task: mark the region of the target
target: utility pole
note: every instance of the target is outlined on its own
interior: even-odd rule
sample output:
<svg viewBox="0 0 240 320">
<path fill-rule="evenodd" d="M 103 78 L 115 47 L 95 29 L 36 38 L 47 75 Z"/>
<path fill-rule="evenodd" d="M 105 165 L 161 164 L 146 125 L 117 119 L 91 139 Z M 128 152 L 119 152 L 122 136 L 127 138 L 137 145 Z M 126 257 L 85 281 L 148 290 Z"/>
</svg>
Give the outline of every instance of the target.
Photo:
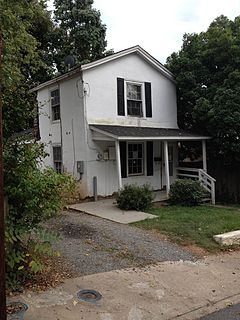
<svg viewBox="0 0 240 320">
<path fill-rule="evenodd" d="M 0 320 L 6 320 L 6 305 L 5 270 L 5 239 L 4 206 L 3 180 L 3 146 L 2 113 L 2 99 L 3 77 L 3 37 L 0 29 Z"/>
</svg>

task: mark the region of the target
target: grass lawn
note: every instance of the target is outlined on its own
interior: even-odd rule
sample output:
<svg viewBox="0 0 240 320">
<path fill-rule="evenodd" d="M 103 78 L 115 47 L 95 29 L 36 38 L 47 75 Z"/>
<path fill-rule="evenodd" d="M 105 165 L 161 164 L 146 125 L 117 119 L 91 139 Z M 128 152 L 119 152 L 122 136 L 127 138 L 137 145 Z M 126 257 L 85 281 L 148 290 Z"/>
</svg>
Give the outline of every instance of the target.
<svg viewBox="0 0 240 320">
<path fill-rule="evenodd" d="M 158 218 L 145 220 L 140 222 L 134 223 L 135 226 L 146 229 L 156 230 L 171 237 L 174 241 L 183 244 L 195 244 L 212 252 L 225 249 L 226 247 L 221 246 L 213 240 L 213 235 L 219 234 L 240 229 L 240 210 L 236 208 L 220 208 L 208 206 L 189 207 L 175 206 L 170 206 L 151 209 L 149 212 L 158 216 Z"/>
</svg>

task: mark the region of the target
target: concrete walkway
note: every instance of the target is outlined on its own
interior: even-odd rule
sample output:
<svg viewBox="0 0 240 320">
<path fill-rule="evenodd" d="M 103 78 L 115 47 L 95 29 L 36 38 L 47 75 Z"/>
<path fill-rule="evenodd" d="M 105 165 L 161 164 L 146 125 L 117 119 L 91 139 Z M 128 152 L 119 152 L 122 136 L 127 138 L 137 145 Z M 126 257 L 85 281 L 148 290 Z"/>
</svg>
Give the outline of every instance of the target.
<svg viewBox="0 0 240 320">
<path fill-rule="evenodd" d="M 240 287 L 239 268 L 240 252 L 234 253 L 208 257 L 203 260 L 196 262 L 181 261 L 175 262 L 165 262 L 142 268 L 126 269 L 91 275 L 69 280 L 59 287 L 40 294 L 28 293 L 14 298 L 25 302 L 29 305 L 29 309 L 24 320 L 74 320 L 78 319 L 89 320 L 194 320 L 218 310 L 240 302 Z M 91 289 L 99 291 L 102 295 L 102 299 L 95 304 L 78 301 L 76 294 L 80 289 Z"/>
<path fill-rule="evenodd" d="M 116 222 L 124 224 L 127 224 L 147 219 L 151 219 L 156 217 L 154 215 L 138 211 L 127 211 L 121 210 L 116 206 L 116 202 L 115 199 L 103 199 L 105 200 L 101 200 L 94 202 L 85 202 L 76 204 L 69 206 L 70 209 L 86 213 L 91 215 L 96 216 Z"/>
</svg>

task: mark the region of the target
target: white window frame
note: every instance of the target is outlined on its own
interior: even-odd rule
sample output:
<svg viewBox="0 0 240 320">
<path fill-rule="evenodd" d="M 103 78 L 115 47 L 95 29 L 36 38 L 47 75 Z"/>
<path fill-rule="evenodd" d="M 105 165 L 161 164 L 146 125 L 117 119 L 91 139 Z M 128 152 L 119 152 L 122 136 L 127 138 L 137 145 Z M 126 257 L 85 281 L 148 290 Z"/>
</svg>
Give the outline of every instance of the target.
<svg viewBox="0 0 240 320">
<path fill-rule="evenodd" d="M 146 163 L 145 154 L 145 143 L 143 142 L 130 141 L 128 142 L 127 143 L 127 174 L 128 177 L 137 176 L 141 176 L 145 175 L 145 161 Z M 141 173 L 129 173 L 129 145 L 136 145 L 134 144 L 142 145 L 142 159 L 141 157 L 142 163 L 142 169 Z"/>
<path fill-rule="evenodd" d="M 57 87 L 50 90 L 50 107 L 51 121 L 54 122 L 59 122 L 61 118 L 61 112 L 60 105 L 61 107 L 60 96 L 60 89 Z M 59 104 L 55 104 L 51 103 L 53 102 L 52 96 L 52 92 L 55 92 L 53 91 L 58 91 L 59 95 Z M 58 119 L 54 119 L 54 114 L 53 109 L 54 107 L 58 107 L 59 109 L 59 117 Z"/>
<path fill-rule="evenodd" d="M 125 80 L 125 114 L 130 118 L 145 118 L 145 93 L 144 82 L 129 80 Z M 128 92 L 128 84 L 137 85 L 141 87 L 142 108 L 141 113 L 140 115 L 132 115 L 128 114 L 128 96 L 127 98 Z"/>
<path fill-rule="evenodd" d="M 62 146 L 59 144 L 55 144 L 53 145 L 52 146 L 52 155 L 53 167 L 56 172 L 61 173 L 63 172 L 63 166 L 62 151 Z M 54 159 L 54 148 L 60 148 L 61 155 L 61 159 L 59 160 Z M 61 167 L 59 172 L 59 170 L 56 166 L 56 163 L 60 163 Z"/>
</svg>

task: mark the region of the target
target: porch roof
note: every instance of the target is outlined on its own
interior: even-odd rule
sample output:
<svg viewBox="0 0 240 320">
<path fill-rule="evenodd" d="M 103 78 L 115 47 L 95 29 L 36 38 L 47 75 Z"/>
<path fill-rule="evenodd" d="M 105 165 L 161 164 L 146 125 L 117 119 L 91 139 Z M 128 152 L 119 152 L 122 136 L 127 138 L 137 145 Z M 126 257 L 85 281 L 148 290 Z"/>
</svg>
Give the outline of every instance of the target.
<svg viewBox="0 0 240 320">
<path fill-rule="evenodd" d="M 99 133 L 103 135 L 111 138 L 115 140 L 174 140 L 206 140 L 212 138 L 208 136 L 204 136 L 196 134 L 179 129 L 158 128 L 146 127 L 125 126 L 111 125 L 103 125 L 91 124 L 90 127 L 94 132 Z M 100 137 L 97 138 L 101 141 Z"/>
</svg>

